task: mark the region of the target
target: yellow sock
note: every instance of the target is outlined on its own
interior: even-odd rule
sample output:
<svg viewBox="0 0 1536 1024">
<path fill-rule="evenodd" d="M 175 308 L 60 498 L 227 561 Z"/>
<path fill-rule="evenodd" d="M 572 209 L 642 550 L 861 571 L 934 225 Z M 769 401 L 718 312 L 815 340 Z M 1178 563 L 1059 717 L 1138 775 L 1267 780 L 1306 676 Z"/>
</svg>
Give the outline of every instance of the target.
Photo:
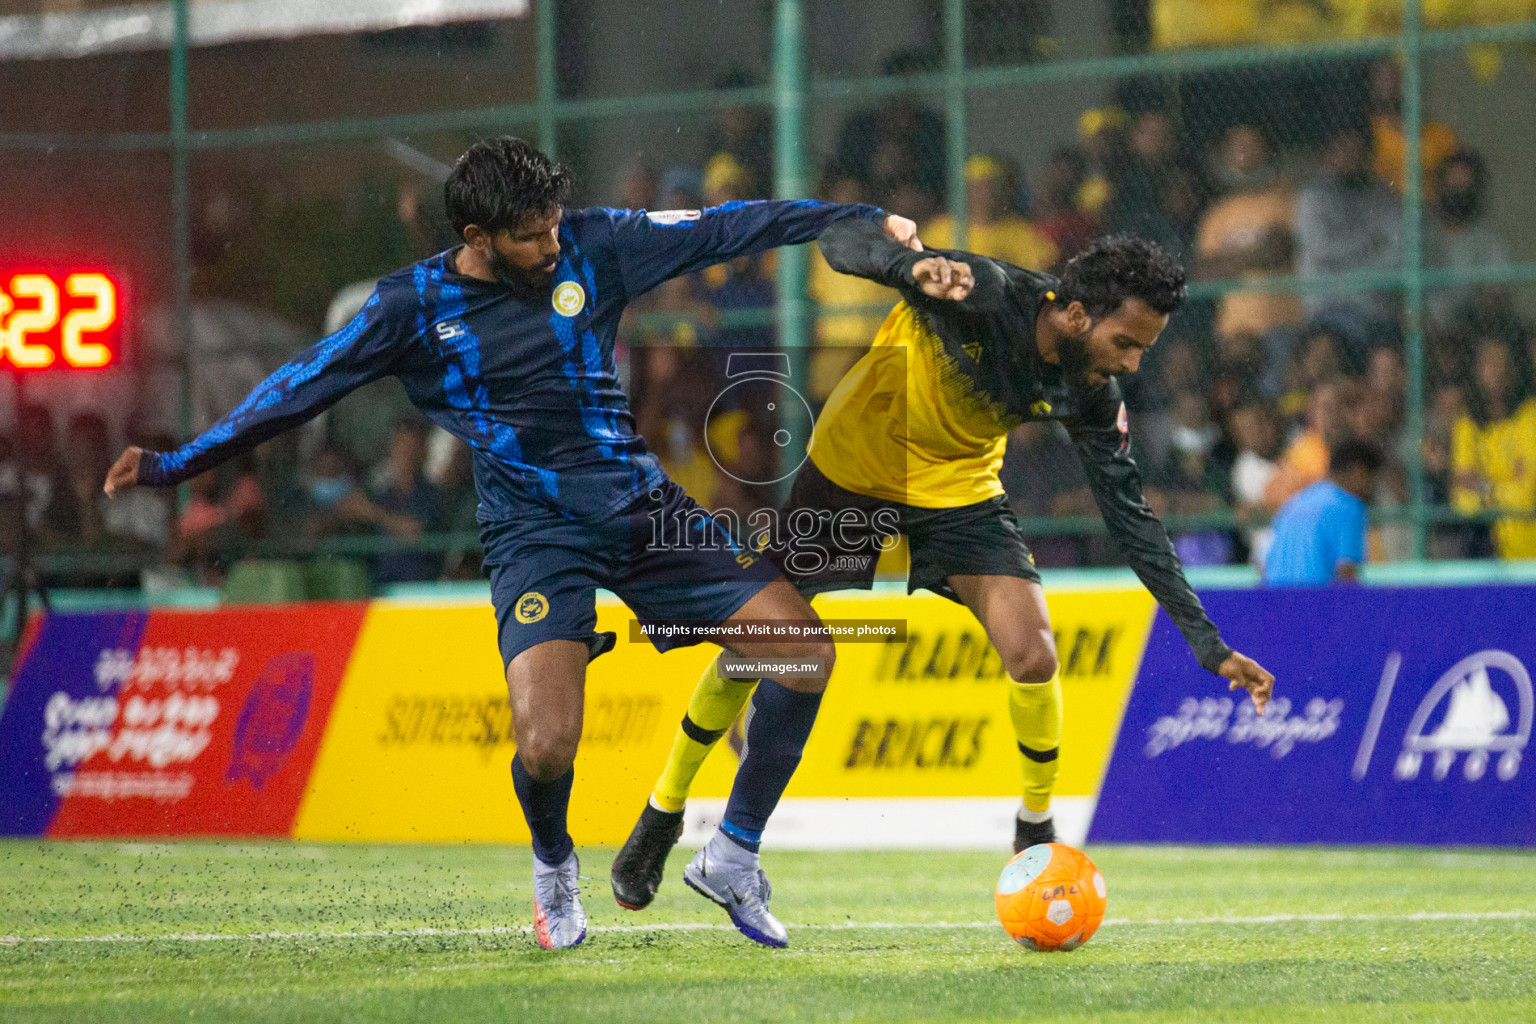
<svg viewBox="0 0 1536 1024">
<path fill-rule="evenodd" d="M 651 800 L 661 810 L 674 812 L 683 810 L 693 781 L 708 753 L 731 726 L 754 690 L 756 680 L 723 679 L 719 673 L 717 660 L 712 661 L 697 684 L 682 722 L 677 732 L 664 770 L 657 782 Z"/>
<path fill-rule="evenodd" d="M 1058 772 L 1058 757 L 1063 718 L 1062 691 L 1059 673 L 1048 682 L 1037 684 L 1011 684 L 1009 695 L 1009 710 L 1021 756 L 1023 780 L 1023 798 L 1025 810 L 1035 815 L 1043 815 L 1050 810 L 1050 800 Z"/>
</svg>

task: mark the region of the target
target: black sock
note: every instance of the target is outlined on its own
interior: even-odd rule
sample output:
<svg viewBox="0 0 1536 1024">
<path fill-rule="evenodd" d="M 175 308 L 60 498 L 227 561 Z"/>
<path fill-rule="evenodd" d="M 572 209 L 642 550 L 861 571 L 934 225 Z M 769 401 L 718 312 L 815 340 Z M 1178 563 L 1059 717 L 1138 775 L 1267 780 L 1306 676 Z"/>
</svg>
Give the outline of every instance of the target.
<svg viewBox="0 0 1536 1024">
<path fill-rule="evenodd" d="M 531 777 L 518 756 L 514 755 L 511 764 L 511 769 L 515 790 L 531 832 L 534 853 L 539 860 L 549 865 L 560 865 L 573 851 L 573 842 L 567 830 L 567 811 L 574 775 L 573 767 L 553 782 L 539 782 Z"/>
<path fill-rule="evenodd" d="M 741 763 L 736 774 L 721 829 L 728 838 L 748 850 L 757 852 L 763 829 L 800 761 L 822 699 L 822 693 L 804 693 L 792 690 L 773 680 L 763 679 L 754 693 L 747 723 L 746 740 Z"/>
</svg>

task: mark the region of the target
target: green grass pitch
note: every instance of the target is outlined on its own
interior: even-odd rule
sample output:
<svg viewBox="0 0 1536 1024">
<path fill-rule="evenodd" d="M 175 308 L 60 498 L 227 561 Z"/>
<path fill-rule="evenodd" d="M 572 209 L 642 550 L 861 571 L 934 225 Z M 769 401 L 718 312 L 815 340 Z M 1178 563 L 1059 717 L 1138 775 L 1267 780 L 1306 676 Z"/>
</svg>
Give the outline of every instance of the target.
<svg viewBox="0 0 1536 1024">
<path fill-rule="evenodd" d="M 586 851 L 584 890 L 593 928 L 584 947 L 560 953 L 542 952 L 531 937 L 530 853 L 518 848 L 240 844 L 0 843 L 0 1021 L 290 1020 L 295 1021 L 906 1021 L 1536 1021 L 1536 853 L 1457 850 L 1102 847 L 1090 850 L 1109 881 L 1109 920 L 1090 944 L 1071 954 L 1028 953 L 1007 940 L 992 915 L 991 892 L 1003 855 L 925 852 L 766 853 L 764 863 L 775 885 L 775 911 L 790 925 L 790 949 L 762 950 L 731 930 L 722 913 L 681 885 L 684 852 L 675 852 L 662 893 L 648 912 L 628 913 L 613 904 L 606 879 L 611 851 Z"/>
</svg>

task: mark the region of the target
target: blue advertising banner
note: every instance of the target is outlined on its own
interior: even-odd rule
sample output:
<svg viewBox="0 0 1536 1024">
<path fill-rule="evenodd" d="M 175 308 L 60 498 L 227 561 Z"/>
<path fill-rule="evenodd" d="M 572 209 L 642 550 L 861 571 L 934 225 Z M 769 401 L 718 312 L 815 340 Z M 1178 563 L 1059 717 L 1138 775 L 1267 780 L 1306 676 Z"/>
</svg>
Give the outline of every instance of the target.
<svg viewBox="0 0 1536 1024">
<path fill-rule="evenodd" d="M 1228 641 L 1276 674 L 1275 698 L 1264 716 L 1257 716 L 1244 693 L 1228 693 L 1225 681 L 1199 669 L 1172 622 L 1159 610 L 1098 800 L 1088 841 L 1289 843 L 1296 842 L 1536 845 L 1536 766 L 1523 764 L 1536 708 L 1530 673 L 1536 665 L 1536 586 L 1470 588 L 1337 588 L 1214 592 L 1201 596 Z"/>
</svg>

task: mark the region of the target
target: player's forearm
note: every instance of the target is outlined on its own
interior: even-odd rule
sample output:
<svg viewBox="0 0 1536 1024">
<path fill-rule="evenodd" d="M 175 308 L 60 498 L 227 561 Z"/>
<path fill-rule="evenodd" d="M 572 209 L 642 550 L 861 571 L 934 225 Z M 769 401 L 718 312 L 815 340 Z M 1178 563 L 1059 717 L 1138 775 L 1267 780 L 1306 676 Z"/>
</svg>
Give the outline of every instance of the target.
<svg viewBox="0 0 1536 1024">
<path fill-rule="evenodd" d="M 895 288 L 911 287 L 913 283 L 911 271 L 914 264 L 923 258 L 923 253 L 913 251 L 890 238 L 878 224 L 865 219 L 844 219 L 828 227 L 819 239 L 820 248 L 829 265 L 837 272 L 865 278 Z"/>
<path fill-rule="evenodd" d="M 150 486 L 173 486 L 196 477 L 235 456 L 275 436 L 294 424 L 308 418 L 308 413 L 297 418 L 274 417 L 237 427 L 226 417 L 203 434 L 177 449 L 167 452 L 144 452 L 139 463 L 137 483 Z"/>
<path fill-rule="evenodd" d="M 1149 513 L 1162 539 L 1161 545 L 1134 546 L 1121 537 L 1120 543 L 1134 572 L 1179 629 L 1201 666 L 1214 673 L 1232 652 L 1231 648 L 1226 644 L 1184 575 L 1181 563 L 1160 523 Z"/>
<path fill-rule="evenodd" d="M 1144 501 L 1134 463 L 1117 459 L 1105 465 L 1089 457 L 1084 461 L 1094 496 L 1110 533 L 1121 549 L 1133 571 L 1180 630 L 1202 667 L 1214 673 L 1233 650 L 1226 644 L 1185 577 L 1181 563 L 1161 522 Z"/>
<path fill-rule="evenodd" d="M 873 225 L 878 230 L 886 214 L 877 207 L 861 204 L 833 204 L 812 200 L 788 200 L 728 204 L 708 210 L 706 214 L 719 218 L 719 229 L 714 233 L 715 255 L 724 258 L 753 254 L 777 247 L 815 241 L 832 225 L 845 221 L 856 221 Z"/>
<path fill-rule="evenodd" d="M 170 453 L 144 452 L 135 483 L 167 487 L 184 481 L 317 415 L 357 388 L 392 372 L 394 354 L 392 335 L 377 291 L 350 324 L 290 359 L 254 388 L 243 401 L 200 436 Z"/>
<path fill-rule="evenodd" d="M 297 360 L 282 367 L 250 393 L 236 408 L 198 437 L 171 452 L 145 452 L 139 464 L 137 483 L 154 486 L 170 486 L 189 480 L 239 454 L 315 416 L 375 374 L 349 373 L 333 367 L 306 380 L 301 377 L 307 367 Z"/>
</svg>

